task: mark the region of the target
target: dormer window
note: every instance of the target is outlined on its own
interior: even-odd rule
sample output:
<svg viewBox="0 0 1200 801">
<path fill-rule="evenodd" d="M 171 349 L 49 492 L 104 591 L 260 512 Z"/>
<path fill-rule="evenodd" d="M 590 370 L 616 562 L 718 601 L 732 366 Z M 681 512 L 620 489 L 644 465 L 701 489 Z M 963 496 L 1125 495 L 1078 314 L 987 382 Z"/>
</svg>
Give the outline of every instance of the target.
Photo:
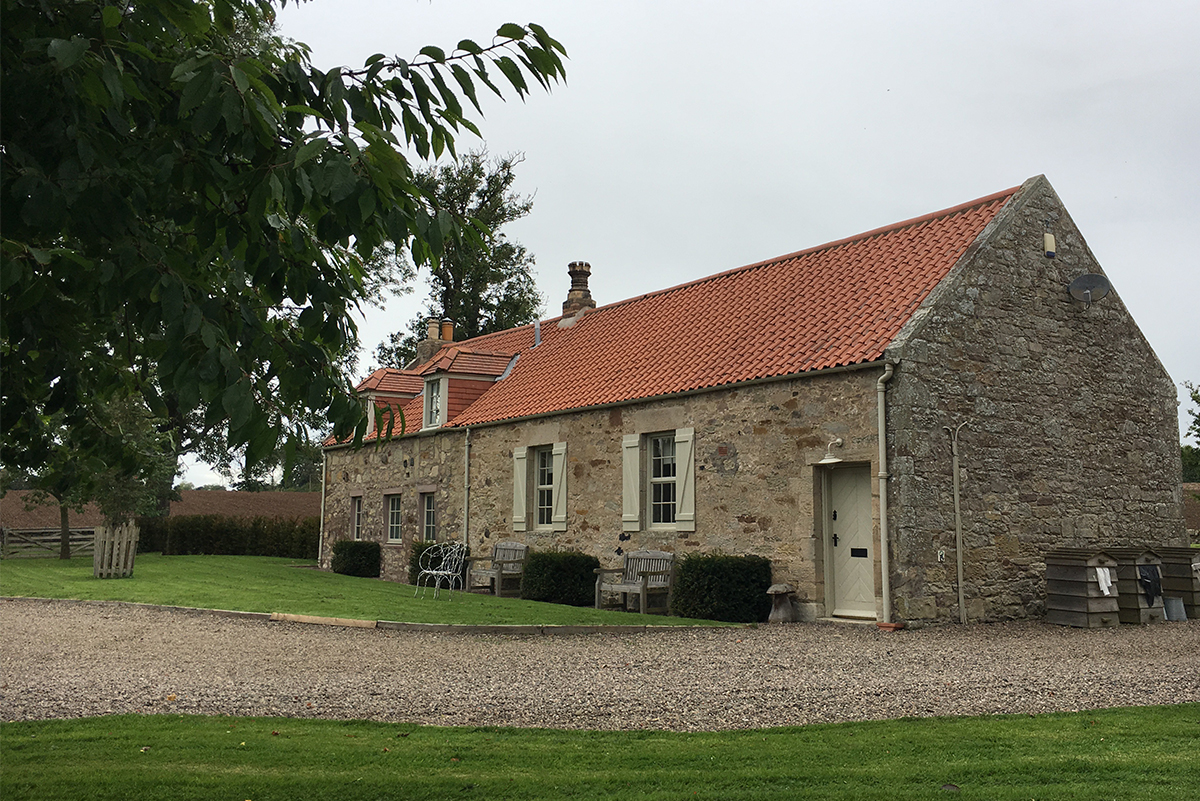
<svg viewBox="0 0 1200 801">
<path fill-rule="evenodd" d="M 425 392 L 423 428 L 438 428 L 444 423 L 446 415 L 446 398 L 443 389 L 443 380 L 439 378 L 425 380 Z"/>
</svg>

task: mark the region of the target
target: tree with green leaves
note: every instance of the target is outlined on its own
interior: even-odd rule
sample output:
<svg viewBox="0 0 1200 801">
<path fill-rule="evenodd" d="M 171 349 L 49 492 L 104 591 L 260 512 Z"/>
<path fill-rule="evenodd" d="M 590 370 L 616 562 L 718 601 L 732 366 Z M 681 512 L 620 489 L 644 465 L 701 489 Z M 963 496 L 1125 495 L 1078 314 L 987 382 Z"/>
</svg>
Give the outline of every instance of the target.
<svg viewBox="0 0 1200 801">
<path fill-rule="evenodd" d="M 453 156 L 456 135 L 477 131 L 468 108 L 480 115 L 479 89 L 502 95 L 499 77 L 521 97 L 536 83 L 546 88 L 563 78 L 563 48 L 538 25 L 503 25 L 489 43 L 461 40 L 452 52 L 428 46 L 411 60 L 374 55 L 358 69 L 317 69 L 304 46 L 271 35 L 238 38 L 238 27 L 274 18 L 272 0 L 83 0 L 67 3 L 3 0 L 0 64 L 4 78 L 0 192 L 0 417 L 3 429 L 0 458 L 7 466 L 41 469 L 69 429 L 75 454 L 115 467 L 137 458 L 137 447 L 103 426 L 104 404 L 135 398 L 181 450 L 183 437 L 222 434 L 229 449 L 243 448 L 251 465 L 272 452 L 281 439 L 302 439 L 306 410 L 326 413 L 335 436 L 362 438 L 367 416 L 341 360 L 357 334 L 349 313 L 370 296 L 369 263 L 391 247 L 418 265 L 435 264 L 450 244 L 483 242 L 484 233 L 420 188 L 409 160 Z"/>
<path fill-rule="evenodd" d="M 1200 483 L 1200 447 L 1185 444 L 1181 446 L 1183 469 L 1183 481 L 1187 483 Z M 1193 438 L 1200 444 L 1200 386 L 1187 381 L 1181 382 L 1189 395 L 1192 407 L 1187 410 L 1192 420 L 1185 434 Z"/>
<path fill-rule="evenodd" d="M 430 270 L 430 290 L 425 314 L 411 320 L 407 332 L 394 332 L 376 348 L 375 359 L 383 366 L 402 368 L 416 356 L 416 344 L 425 337 L 427 318 L 449 318 L 455 322 L 455 340 L 461 340 L 534 322 L 542 310 L 542 299 L 530 272 L 535 260 L 523 245 L 507 238 L 501 230 L 503 226 L 528 215 L 532 208 L 532 198 L 514 193 L 515 167 L 524 159 L 517 153 L 489 162 L 486 151 L 473 151 L 457 162 L 417 172 L 415 182 L 443 209 L 451 210 L 457 217 L 470 220 L 488 232 L 486 240 L 447 239 L 441 259 Z M 416 271 L 410 263 L 405 265 L 407 279 L 416 278 Z"/>
<path fill-rule="evenodd" d="M 160 433 L 145 409 L 134 399 L 124 399 L 95 410 L 104 433 L 120 444 L 129 461 L 109 464 L 96 456 L 85 456 L 89 445 L 79 439 L 80 431 L 59 425 L 46 461 L 36 470 L 5 471 L 6 483 L 18 484 L 33 491 L 28 499 L 35 506 L 51 503 L 60 509 L 60 559 L 71 557 L 69 515 L 71 511 L 82 512 L 85 505 L 94 502 L 111 526 L 121 525 L 136 516 L 157 514 L 160 498 L 171 498 L 177 463 L 166 437 Z"/>
</svg>

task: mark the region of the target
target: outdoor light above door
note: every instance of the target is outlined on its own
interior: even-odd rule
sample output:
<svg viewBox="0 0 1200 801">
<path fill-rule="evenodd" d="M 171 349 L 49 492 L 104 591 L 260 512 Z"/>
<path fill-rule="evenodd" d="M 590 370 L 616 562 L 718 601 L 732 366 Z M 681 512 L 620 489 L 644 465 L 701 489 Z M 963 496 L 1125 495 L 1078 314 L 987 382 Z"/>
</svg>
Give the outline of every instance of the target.
<svg viewBox="0 0 1200 801">
<path fill-rule="evenodd" d="M 832 450 L 835 447 L 842 447 L 845 441 L 839 437 L 832 438 L 828 445 L 824 456 L 817 464 L 825 465 L 842 462 L 842 458 L 833 455 Z"/>
</svg>

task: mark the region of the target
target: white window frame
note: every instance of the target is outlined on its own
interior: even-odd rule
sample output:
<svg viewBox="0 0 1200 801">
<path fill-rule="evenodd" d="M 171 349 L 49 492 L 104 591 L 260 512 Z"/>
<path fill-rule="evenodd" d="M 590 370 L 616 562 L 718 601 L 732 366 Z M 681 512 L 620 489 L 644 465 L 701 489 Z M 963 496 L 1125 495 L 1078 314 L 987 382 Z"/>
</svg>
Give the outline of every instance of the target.
<svg viewBox="0 0 1200 801">
<path fill-rule="evenodd" d="M 533 530 L 562 532 L 567 530 L 567 443 L 559 442 L 551 445 L 531 447 L 525 446 L 515 448 L 513 452 L 513 532 Z M 550 458 L 551 484 L 539 486 L 539 459 Z M 539 505 L 539 493 L 549 489 L 549 521 L 538 513 L 546 507 Z"/>
<path fill-rule="evenodd" d="M 385 495 L 385 509 L 387 532 L 387 542 L 392 543 L 402 542 L 402 520 L 401 495 L 397 494 Z"/>
<path fill-rule="evenodd" d="M 549 530 L 552 526 L 554 499 L 554 463 L 552 447 L 540 447 L 533 450 L 534 457 L 532 464 L 532 491 L 534 527 L 538 529 Z"/>
<path fill-rule="evenodd" d="M 421 530 L 422 539 L 427 542 L 437 541 L 437 525 L 436 504 L 433 492 L 420 494 Z"/>
<path fill-rule="evenodd" d="M 423 428 L 427 429 L 440 427 L 445 423 L 448 411 L 446 382 L 441 378 L 434 378 L 425 380 L 424 397 Z"/>
<path fill-rule="evenodd" d="M 351 497 L 351 513 L 350 524 L 352 540 L 362 540 L 363 518 L 363 499 L 361 495 L 357 495 Z"/>
<path fill-rule="evenodd" d="M 694 428 L 682 428 L 672 431 L 624 435 L 622 442 L 622 529 L 627 532 L 636 532 L 645 530 L 689 532 L 695 531 L 695 473 L 694 469 L 695 437 Z M 672 437 L 675 448 L 675 474 L 673 479 L 675 499 L 674 522 L 653 523 L 653 485 L 668 483 L 667 477 L 653 477 L 652 456 L 652 440 L 665 436 Z"/>
<path fill-rule="evenodd" d="M 677 458 L 674 431 L 646 436 L 646 478 L 646 517 L 648 529 L 674 529 L 676 516 L 678 495 L 677 488 Z"/>
</svg>

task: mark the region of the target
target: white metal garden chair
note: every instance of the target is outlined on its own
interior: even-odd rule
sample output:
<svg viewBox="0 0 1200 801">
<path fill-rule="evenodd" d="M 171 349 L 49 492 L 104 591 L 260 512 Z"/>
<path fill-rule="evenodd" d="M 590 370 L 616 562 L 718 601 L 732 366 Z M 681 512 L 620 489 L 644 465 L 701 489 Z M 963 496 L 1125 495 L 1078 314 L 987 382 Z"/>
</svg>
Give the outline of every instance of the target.
<svg viewBox="0 0 1200 801">
<path fill-rule="evenodd" d="M 420 592 L 422 599 L 431 583 L 434 587 L 437 600 L 443 581 L 449 590 L 462 589 L 463 583 L 462 573 L 467 549 L 464 543 L 455 541 L 438 543 L 421 552 L 418 562 L 419 570 L 414 597 Z"/>
</svg>

